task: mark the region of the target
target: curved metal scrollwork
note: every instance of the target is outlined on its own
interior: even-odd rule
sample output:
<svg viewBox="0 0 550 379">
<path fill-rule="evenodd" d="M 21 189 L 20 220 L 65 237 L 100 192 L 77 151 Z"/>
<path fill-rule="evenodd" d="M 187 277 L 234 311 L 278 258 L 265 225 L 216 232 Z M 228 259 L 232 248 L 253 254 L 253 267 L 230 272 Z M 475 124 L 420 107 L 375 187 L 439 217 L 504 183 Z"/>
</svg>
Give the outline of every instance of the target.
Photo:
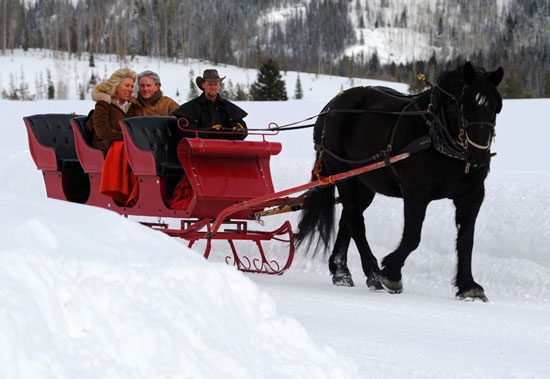
<svg viewBox="0 0 550 379">
<path fill-rule="evenodd" d="M 236 266 L 240 271 L 257 273 L 261 273 L 279 275 L 289 268 L 292 262 L 294 255 L 294 247 L 292 230 L 290 224 L 287 220 L 282 226 L 275 230 L 268 232 L 247 230 L 245 234 L 246 238 L 242 236 L 233 234 L 227 238 L 217 237 L 220 239 L 226 239 L 231 249 L 231 254 L 225 257 L 225 263 Z M 283 265 L 275 258 L 267 256 L 261 241 L 271 241 L 273 240 L 285 243 L 289 243 L 289 252 Z M 235 244 L 237 240 L 241 241 L 245 240 L 254 242 L 257 248 L 257 256 L 253 257 L 239 253 Z M 286 235 L 286 237 L 281 236 Z"/>
</svg>

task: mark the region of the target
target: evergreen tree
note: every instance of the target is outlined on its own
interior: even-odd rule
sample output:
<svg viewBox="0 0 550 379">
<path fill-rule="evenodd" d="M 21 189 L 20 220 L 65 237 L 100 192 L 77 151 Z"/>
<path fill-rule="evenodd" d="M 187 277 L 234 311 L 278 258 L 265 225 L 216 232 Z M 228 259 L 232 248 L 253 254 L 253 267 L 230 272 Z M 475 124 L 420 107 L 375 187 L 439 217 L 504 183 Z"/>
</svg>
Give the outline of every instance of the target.
<svg viewBox="0 0 550 379">
<path fill-rule="evenodd" d="M 18 96 L 19 100 L 23 100 L 27 101 L 29 100 L 33 100 L 34 97 L 30 94 L 29 85 L 26 81 L 25 78 L 24 73 L 22 68 L 21 70 L 20 81 L 18 89 L 17 88 Z"/>
<path fill-rule="evenodd" d="M 92 88 L 97 84 L 97 80 L 93 72 L 92 72 L 91 76 L 88 82 L 87 89 L 88 90 Z"/>
<path fill-rule="evenodd" d="M 91 53 L 89 57 L 89 67 L 95 67 L 95 65 L 93 53 Z"/>
<path fill-rule="evenodd" d="M 55 88 L 51 78 L 51 75 L 49 70 L 47 70 L 47 98 L 50 99 L 48 100 L 55 99 Z"/>
<path fill-rule="evenodd" d="M 297 99 L 302 99 L 303 97 L 303 92 L 299 74 L 298 73 L 295 89 L 294 98 Z"/>
<path fill-rule="evenodd" d="M 222 85 L 220 92 L 221 97 L 230 100 L 234 100 L 236 96 L 234 92 L 233 82 L 229 79 L 226 85 Z"/>
<path fill-rule="evenodd" d="M 544 85 L 543 96 L 547 98 L 550 98 L 550 72 L 547 72 L 544 79 Z"/>
<path fill-rule="evenodd" d="M 444 44 L 444 35 L 443 37 L 444 31 L 444 27 L 442 19 L 442 17 L 439 17 L 436 33 L 435 37 L 434 38 L 434 46 L 438 47 L 442 47 Z"/>
<path fill-rule="evenodd" d="M 10 100 L 20 100 L 18 93 L 18 89 L 16 84 L 16 80 L 14 74 L 12 73 L 11 72 L 9 76 L 10 80 L 10 85 L 7 98 Z"/>
<path fill-rule="evenodd" d="M 380 62 L 377 53 L 376 49 L 371 56 L 369 62 L 369 72 L 372 74 L 376 74 L 379 72 L 380 68 Z"/>
<path fill-rule="evenodd" d="M 280 73 L 278 64 L 272 59 L 267 59 L 261 66 L 258 73 L 257 81 L 252 84 L 250 91 L 251 98 L 256 101 L 279 100 L 288 100 L 285 82 L 283 81 Z"/>
<path fill-rule="evenodd" d="M 196 85 L 194 81 L 194 72 L 195 71 L 191 70 L 189 72 L 189 90 L 187 95 L 187 99 L 190 100 L 199 96 L 198 90 Z"/>
<path fill-rule="evenodd" d="M 193 80 L 194 79 L 190 79 L 189 82 L 189 90 L 187 95 L 187 99 L 190 100 L 199 96 L 199 94 L 196 85 Z"/>
<path fill-rule="evenodd" d="M 248 97 L 246 93 L 239 83 L 237 83 L 236 88 L 235 90 L 236 94 L 235 100 L 240 101 L 245 101 L 249 98 Z"/>
<path fill-rule="evenodd" d="M 399 26 L 402 28 L 407 28 L 407 17 L 408 19 L 407 12 L 407 7 L 405 6 L 401 14 L 399 22 Z"/>
<path fill-rule="evenodd" d="M 509 70 L 501 87 L 500 86 L 500 91 L 503 97 L 508 99 L 523 98 L 529 98 L 533 96 L 529 92 L 525 91 L 523 81 L 523 77 L 520 73 L 516 65 L 512 65 Z"/>
</svg>

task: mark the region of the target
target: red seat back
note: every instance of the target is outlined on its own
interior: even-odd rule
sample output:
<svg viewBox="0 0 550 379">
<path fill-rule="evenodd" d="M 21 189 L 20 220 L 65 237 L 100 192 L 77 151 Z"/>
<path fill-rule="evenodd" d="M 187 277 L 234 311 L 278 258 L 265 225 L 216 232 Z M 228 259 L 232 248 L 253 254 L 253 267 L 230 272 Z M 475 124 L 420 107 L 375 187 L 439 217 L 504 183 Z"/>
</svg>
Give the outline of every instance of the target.
<svg viewBox="0 0 550 379">
<path fill-rule="evenodd" d="M 86 122 L 89 116 L 79 116 L 70 120 L 70 124 L 73 130 L 76 152 L 79 160 L 85 172 L 90 173 L 101 173 L 104 160 L 102 151 L 91 146 L 92 140 L 92 133 L 86 128 Z"/>
<path fill-rule="evenodd" d="M 23 118 L 27 132 L 30 153 L 38 169 L 42 171 L 46 187 L 47 197 L 83 203 L 88 199 L 90 192 L 90 186 L 88 177 L 83 170 L 76 154 L 74 137 L 70 123 L 71 119 L 79 116 L 72 114 L 37 114 Z"/>
</svg>

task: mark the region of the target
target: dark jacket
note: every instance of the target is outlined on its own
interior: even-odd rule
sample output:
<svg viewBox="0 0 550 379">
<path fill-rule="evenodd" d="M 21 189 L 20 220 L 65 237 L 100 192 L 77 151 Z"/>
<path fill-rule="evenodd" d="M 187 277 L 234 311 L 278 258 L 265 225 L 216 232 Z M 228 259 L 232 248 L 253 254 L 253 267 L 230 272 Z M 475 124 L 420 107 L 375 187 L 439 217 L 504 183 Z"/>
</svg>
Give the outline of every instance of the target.
<svg viewBox="0 0 550 379">
<path fill-rule="evenodd" d="M 247 128 L 243 118 L 247 116 L 246 112 L 234 104 L 218 96 L 215 102 L 209 101 L 203 93 L 200 96 L 187 102 L 182 105 L 172 114 L 178 118 L 185 118 L 189 125 L 185 128 L 197 130 L 207 130 L 211 131 L 213 125 L 221 125 L 225 131 L 231 131 L 239 123 L 243 128 L 244 134 L 212 134 L 204 133 L 198 134 L 200 138 L 224 139 L 243 140 L 246 136 Z M 184 127 L 184 124 L 180 122 L 180 126 Z M 192 137 L 191 134 L 186 137 Z"/>
</svg>

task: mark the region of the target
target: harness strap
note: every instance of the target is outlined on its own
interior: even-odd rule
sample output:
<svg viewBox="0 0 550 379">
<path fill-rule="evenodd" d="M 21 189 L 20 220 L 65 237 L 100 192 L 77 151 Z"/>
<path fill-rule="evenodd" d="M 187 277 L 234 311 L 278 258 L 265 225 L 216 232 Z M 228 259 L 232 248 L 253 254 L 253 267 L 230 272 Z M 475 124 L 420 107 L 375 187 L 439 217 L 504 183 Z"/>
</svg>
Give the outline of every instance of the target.
<svg viewBox="0 0 550 379">
<path fill-rule="evenodd" d="M 305 119 L 291 123 L 283 125 L 279 125 L 275 122 L 271 122 L 267 128 L 248 128 L 249 131 L 282 131 L 302 129 L 307 128 L 314 127 L 316 124 L 310 124 L 294 126 L 299 123 L 321 116 L 325 115 L 329 113 L 370 113 L 390 115 L 407 116 L 416 116 L 429 114 L 431 112 L 428 110 L 404 111 L 388 111 L 368 109 L 329 109 L 314 116 L 309 117 Z"/>
<path fill-rule="evenodd" d="M 313 127 L 316 125 L 314 124 L 309 124 L 297 126 L 288 127 L 287 125 L 292 125 L 295 123 L 279 126 L 273 122 L 272 122 L 268 125 L 275 125 L 274 127 L 268 126 L 268 128 L 247 128 L 249 132 L 250 131 L 260 131 L 264 132 L 269 131 L 282 131 L 295 130 Z M 313 116 L 316 117 L 318 116 Z"/>
<path fill-rule="evenodd" d="M 359 160 L 351 160 L 340 156 L 329 149 L 318 144 L 315 144 L 314 147 L 317 152 L 325 153 L 337 160 L 344 163 L 354 165 L 364 165 L 379 160 L 383 159 L 386 161 L 391 155 L 391 151 L 386 150 L 386 149 L 379 152 L 368 158 Z M 399 153 L 415 153 L 424 150 L 428 149 L 432 144 L 432 139 L 429 135 L 425 135 L 420 137 L 413 141 L 403 148 L 399 150 Z"/>
<path fill-rule="evenodd" d="M 331 109 L 326 113 L 371 113 L 391 115 L 406 116 L 416 116 L 430 114 L 429 110 L 404 111 L 388 111 L 368 109 Z"/>
<path fill-rule="evenodd" d="M 428 130 L 429 134 L 432 139 L 434 148 L 441 153 L 450 157 L 461 160 L 465 160 L 465 148 L 457 143 L 457 141 L 450 134 L 446 125 L 446 120 L 437 113 L 431 111 L 432 121 L 427 122 L 429 127 Z M 435 125 L 433 124 L 441 126 L 439 127 L 433 126 Z"/>
</svg>

